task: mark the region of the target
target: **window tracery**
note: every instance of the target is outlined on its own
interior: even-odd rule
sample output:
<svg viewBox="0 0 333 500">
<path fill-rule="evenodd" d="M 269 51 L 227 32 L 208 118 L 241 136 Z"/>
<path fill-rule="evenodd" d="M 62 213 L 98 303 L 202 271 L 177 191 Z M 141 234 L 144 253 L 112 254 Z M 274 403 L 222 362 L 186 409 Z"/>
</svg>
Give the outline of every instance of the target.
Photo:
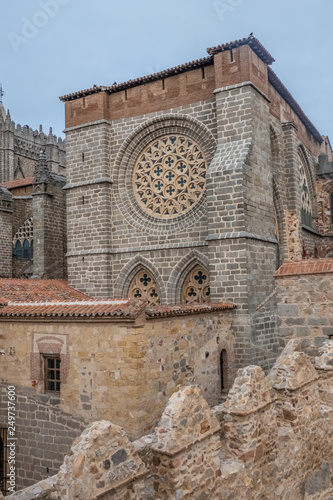
<svg viewBox="0 0 333 500">
<path fill-rule="evenodd" d="M 160 304 L 160 296 L 159 291 L 154 278 L 150 272 L 144 269 L 141 269 L 132 280 L 129 290 L 129 297 L 134 298 L 146 300 L 149 304 Z"/>
<path fill-rule="evenodd" d="M 133 186 L 136 199 L 143 210 L 150 215 L 157 218 L 163 218 L 174 219 L 188 212 L 200 201 L 204 194 L 206 183 L 205 179 L 207 166 L 203 152 L 196 142 L 187 137 L 179 135 L 165 135 L 150 143 L 140 155 L 133 171 Z"/>
<path fill-rule="evenodd" d="M 208 272 L 201 266 L 197 265 L 189 274 L 186 279 L 183 286 L 182 295 L 182 303 L 210 302 L 210 281 Z"/>
<path fill-rule="evenodd" d="M 14 236 L 12 241 L 13 245 L 13 256 L 22 259 L 29 259 L 33 258 L 33 217 L 28 218 L 20 227 Z"/>
<path fill-rule="evenodd" d="M 300 174 L 301 196 L 301 211 L 302 223 L 310 227 L 312 226 L 312 209 L 309 189 L 307 177 L 304 163 L 300 155 L 298 155 L 298 166 Z"/>
</svg>

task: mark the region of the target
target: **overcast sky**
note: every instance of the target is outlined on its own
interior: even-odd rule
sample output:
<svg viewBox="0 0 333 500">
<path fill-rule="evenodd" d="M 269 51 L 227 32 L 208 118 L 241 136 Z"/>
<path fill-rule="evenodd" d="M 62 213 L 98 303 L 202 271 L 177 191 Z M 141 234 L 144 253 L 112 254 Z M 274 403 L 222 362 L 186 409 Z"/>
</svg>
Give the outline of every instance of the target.
<svg viewBox="0 0 333 500">
<path fill-rule="evenodd" d="M 277 61 L 271 66 L 321 134 L 329 135 L 333 142 L 333 102 L 331 90 L 333 82 L 332 51 L 333 32 L 332 28 L 333 0 L 93 0 L 12 0 L 2 3 L 0 18 L 1 48 L 1 63 L 0 78 L 5 94 L 2 101 L 16 123 L 27 124 L 36 130 L 41 123 L 46 133 L 52 125 L 54 133 L 62 136 L 64 127 L 64 104 L 59 101 L 59 96 L 97 85 L 110 85 L 115 81 L 119 83 L 206 56 L 206 48 L 248 36 L 252 32 Z"/>
</svg>

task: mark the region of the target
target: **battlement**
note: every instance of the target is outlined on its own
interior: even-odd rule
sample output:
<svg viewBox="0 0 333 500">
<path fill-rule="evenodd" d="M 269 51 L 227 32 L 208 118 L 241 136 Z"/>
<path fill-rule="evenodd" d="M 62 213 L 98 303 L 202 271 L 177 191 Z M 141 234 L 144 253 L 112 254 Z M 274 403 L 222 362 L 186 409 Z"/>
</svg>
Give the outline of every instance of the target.
<svg viewBox="0 0 333 500">
<path fill-rule="evenodd" d="M 269 500 L 310 498 L 322 499 L 332 495 L 333 458 L 331 444 L 333 417 L 332 393 L 333 361 L 333 342 L 328 340 L 313 364 L 308 356 L 301 351 L 299 340 L 288 343 L 267 378 L 258 366 L 249 366 L 239 371 L 225 403 L 211 409 L 196 386 L 182 387 L 171 396 L 155 432 L 132 443 L 121 428 L 107 421 L 94 422 L 77 438 L 56 475 L 16 494 L 17 500 L 27 499 L 33 490 L 34 498 L 41 499 L 48 493 L 53 495 L 47 498 L 76 499 L 79 491 L 79 500 L 104 499 L 140 499 L 173 500 L 177 498 L 196 500 L 208 497 L 213 500 L 225 500 L 233 498 L 237 490 L 237 500 L 270 498 Z"/>
<path fill-rule="evenodd" d="M 53 134 L 52 127 L 49 129 L 49 133 L 47 135 L 43 130 L 42 124 L 39 126 L 39 130 L 33 129 L 27 125 L 16 124 L 11 118 L 9 111 L 8 110 L 5 120 L 3 120 L 3 115 L 4 114 L 0 113 L 0 129 L 4 132 L 8 131 L 14 133 L 16 137 L 34 142 L 39 142 L 42 144 L 52 144 L 56 145 L 65 151 L 65 141 L 61 137 L 57 137 L 57 135 Z"/>
</svg>

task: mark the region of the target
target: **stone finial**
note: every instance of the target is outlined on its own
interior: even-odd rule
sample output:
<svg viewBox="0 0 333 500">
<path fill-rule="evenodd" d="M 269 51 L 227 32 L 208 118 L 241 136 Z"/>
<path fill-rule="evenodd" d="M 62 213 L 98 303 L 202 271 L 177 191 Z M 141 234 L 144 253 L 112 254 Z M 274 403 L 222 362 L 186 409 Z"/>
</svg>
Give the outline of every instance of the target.
<svg viewBox="0 0 333 500">
<path fill-rule="evenodd" d="M 187 386 L 172 395 L 167 404 L 160 421 L 155 430 L 157 438 L 157 444 L 153 446 L 156 451 L 161 452 L 174 453 L 193 444 L 196 441 L 200 441 L 206 437 L 220 430 L 220 426 L 217 418 L 212 415 L 209 405 L 203 397 L 199 388 L 195 386 Z"/>
<path fill-rule="evenodd" d="M 288 343 L 275 363 L 268 376 L 269 379 L 275 389 L 284 389 L 295 390 L 312 381 L 316 380 L 318 376 L 312 363 L 309 356 L 302 352 L 300 352 L 300 341 L 297 339 L 291 339 Z"/>
<path fill-rule="evenodd" d="M 36 163 L 35 168 L 34 174 L 36 183 L 45 183 L 49 181 L 50 179 L 50 175 L 51 171 L 47 161 L 46 158 L 45 151 L 41 149 L 39 156 L 38 162 Z"/>
<path fill-rule="evenodd" d="M 98 497 L 115 487 L 119 488 L 129 482 L 142 477 L 147 471 L 145 467 L 123 429 L 107 421 L 99 421 L 91 424 L 76 440 L 66 456 L 63 464 L 58 472 L 55 487 L 62 500 L 70 500 L 74 499 L 87 500 Z"/>
<path fill-rule="evenodd" d="M 333 371 L 333 340 L 327 340 L 319 349 L 320 356 L 316 357 L 315 360 L 315 367 L 320 370 L 331 371 Z"/>
<path fill-rule="evenodd" d="M 252 365 L 238 370 L 237 376 L 225 402 L 225 409 L 228 413 L 247 414 L 262 408 L 274 400 L 274 392 L 269 381 L 260 367 Z"/>
</svg>

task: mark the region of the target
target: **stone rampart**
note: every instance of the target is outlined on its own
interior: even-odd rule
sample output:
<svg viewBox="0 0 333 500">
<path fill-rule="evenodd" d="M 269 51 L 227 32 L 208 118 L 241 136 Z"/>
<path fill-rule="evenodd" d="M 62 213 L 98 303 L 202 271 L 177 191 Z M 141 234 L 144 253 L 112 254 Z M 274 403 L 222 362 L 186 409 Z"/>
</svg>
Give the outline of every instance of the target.
<svg viewBox="0 0 333 500">
<path fill-rule="evenodd" d="M 267 378 L 258 366 L 249 366 L 239 371 L 225 403 L 211 410 L 196 386 L 184 387 L 172 395 L 153 434 L 131 443 L 122 429 L 106 421 L 95 422 L 75 441 L 57 475 L 11 496 L 17 500 L 47 499 L 52 500 L 176 500 L 327 500 L 332 497 L 333 458 L 332 447 L 333 403 L 333 341 L 326 341 L 314 363 L 311 358 L 300 350 L 300 340 L 289 341 Z"/>
</svg>

